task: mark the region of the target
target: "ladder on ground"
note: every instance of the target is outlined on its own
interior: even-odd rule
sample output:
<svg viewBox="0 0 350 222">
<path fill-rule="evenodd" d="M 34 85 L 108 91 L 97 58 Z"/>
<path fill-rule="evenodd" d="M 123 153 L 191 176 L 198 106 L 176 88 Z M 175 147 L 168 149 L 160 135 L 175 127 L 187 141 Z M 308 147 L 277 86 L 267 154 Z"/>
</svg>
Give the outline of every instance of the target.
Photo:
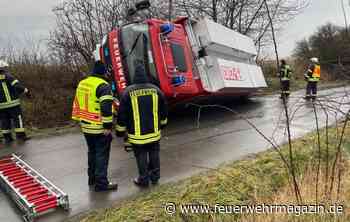
<svg viewBox="0 0 350 222">
<path fill-rule="evenodd" d="M 24 221 L 29 222 L 33 222 L 37 217 L 55 210 L 61 207 L 66 210 L 69 210 L 69 200 L 67 195 L 47 179 L 14 154 L 10 156 L 6 157 L 0 159 L 0 186 L 10 197 L 16 204 L 24 214 L 23 217 Z"/>
</svg>

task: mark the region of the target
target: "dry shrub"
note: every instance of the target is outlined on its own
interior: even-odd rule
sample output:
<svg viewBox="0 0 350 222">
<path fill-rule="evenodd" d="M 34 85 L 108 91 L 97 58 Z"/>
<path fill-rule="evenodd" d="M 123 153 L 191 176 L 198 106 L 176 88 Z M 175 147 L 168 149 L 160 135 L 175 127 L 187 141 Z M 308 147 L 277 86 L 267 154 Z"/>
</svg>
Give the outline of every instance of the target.
<svg viewBox="0 0 350 222">
<path fill-rule="evenodd" d="M 82 75 L 77 71 L 73 71 L 73 69 L 66 65 L 52 64 L 47 63 L 43 60 L 29 59 L 18 59 L 12 62 L 10 72 L 15 76 L 31 91 L 32 97 L 31 99 L 23 98 L 22 103 L 26 124 L 32 127 L 39 128 L 44 128 L 62 126 L 67 124 L 70 122 L 72 102 L 76 86 Z"/>
<path fill-rule="evenodd" d="M 288 184 L 280 188 L 272 196 L 264 196 L 260 194 L 256 195 L 251 202 L 260 204 L 263 203 L 274 205 L 307 206 L 323 205 L 325 210 L 329 210 L 331 206 L 340 206 L 344 211 L 336 215 L 332 213 L 320 213 L 312 212 L 303 214 L 304 209 L 298 208 L 300 215 L 296 212 L 293 214 L 282 213 L 262 214 L 255 214 L 245 215 L 241 218 L 240 222 L 300 222 L 329 221 L 345 222 L 350 221 L 349 199 L 350 197 L 350 172 L 349 167 L 350 161 L 349 157 L 350 145 L 348 139 L 345 139 L 342 146 L 342 152 L 341 157 L 334 169 L 334 174 L 332 172 L 332 164 L 335 158 L 337 150 L 339 132 L 335 129 L 329 129 L 329 153 L 326 154 L 325 145 L 325 140 L 324 131 L 321 131 L 321 163 L 318 178 L 317 175 L 317 153 L 314 146 L 313 151 L 308 157 L 306 166 L 300 167 L 300 172 L 298 175 L 299 186 L 302 198 L 302 202 L 298 203 L 291 197 L 295 196 L 293 187 Z M 308 144 L 315 140 L 317 136 L 314 136 L 301 140 L 302 143 L 295 143 L 294 148 L 298 151 L 307 148 Z M 346 126 L 344 138 L 348 138 L 350 130 L 349 125 Z M 318 180 L 318 185 L 317 198 L 316 195 L 316 183 Z M 326 163 L 329 158 L 329 164 Z M 334 176 L 334 181 L 332 180 L 332 176 Z"/>
</svg>

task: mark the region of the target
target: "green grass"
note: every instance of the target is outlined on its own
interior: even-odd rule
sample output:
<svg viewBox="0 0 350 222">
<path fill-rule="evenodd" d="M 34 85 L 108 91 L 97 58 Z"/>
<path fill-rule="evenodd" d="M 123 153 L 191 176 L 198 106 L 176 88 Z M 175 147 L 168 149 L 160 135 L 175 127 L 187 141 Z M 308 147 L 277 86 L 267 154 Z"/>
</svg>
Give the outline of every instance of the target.
<svg viewBox="0 0 350 222">
<path fill-rule="evenodd" d="M 235 162 L 207 172 L 192 177 L 179 182 L 163 185 L 125 201 L 117 203 L 114 207 L 108 209 L 95 211 L 88 214 L 72 219 L 72 221 L 91 222 L 118 222 L 122 221 L 143 222 L 156 222 L 183 221 L 204 222 L 209 221 L 214 222 L 237 221 L 304 221 L 335 221 L 333 216 L 310 215 L 297 217 L 295 216 L 286 216 L 279 219 L 274 218 L 253 216 L 247 217 L 240 215 L 209 214 L 181 214 L 178 212 L 174 215 L 169 215 L 165 212 L 164 207 L 166 203 L 173 202 L 178 206 L 181 204 L 209 204 L 213 205 L 220 203 L 233 205 L 234 204 L 273 203 L 279 200 L 278 204 L 294 203 L 294 195 L 288 193 L 289 188 L 288 177 L 285 168 L 276 152 L 271 150 L 259 154 L 255 157 Z M 309 169 L 314 169 L 317 155 L 316 134 L 310 134 L 293 142 L 297 172 L 299 178 L 303 175 L 307 178 L 312 178 L 315 174 Z M 341 197 L 343 202 L 350 202 L 350 182 L 349 172 L 346 170 L 343 182 L 345 187 L 342 191 Z M 301 189 L 305 198 L 305 202 L 313 202 L 312 195 L 309 195 L 309 190 L 314 190 L 314 178 L 309 182 L 302 183 Z M 325 132 L 321 131 L 322 142 L 321 146 L 322 152 L 322 161 L 321 168 L 323 169 L 325 165 Z M 330 145 L 329 159 L 333 161 L 335 154 L 335 142 Z M 334 141 L 336 137 L 336 129 L 330 129 L 330 139 Z M 336 221 L 349 221 L 349 214 L 345 214 Z M 346 139 L 344 148 L 350 152 L 350 146 L 349 139 Z M 350 128 L 348 125 L 345 138 L 350 138 Z M 285 145 L 282 149 L 284 155 L 287 155 L 288 148 Z M 347 155 L 343 155 L 344 161 L 347 160 Z"/>
</svg>

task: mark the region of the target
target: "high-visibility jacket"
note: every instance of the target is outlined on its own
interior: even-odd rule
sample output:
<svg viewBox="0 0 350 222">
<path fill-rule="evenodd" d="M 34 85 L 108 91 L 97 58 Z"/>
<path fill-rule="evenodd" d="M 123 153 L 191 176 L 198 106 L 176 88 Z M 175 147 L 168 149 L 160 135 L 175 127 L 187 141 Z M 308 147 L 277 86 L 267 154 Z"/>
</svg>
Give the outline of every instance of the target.
<svg viewBox="0 0 350 222">
<path fill-rule="evenodd" d="M 126 88 L 121 97 L 120 106 L 118 112 L 116 130 L 118 136 L 123 136 L 125 132 L 127 132 L 128 142 L 132 144 L 141 145 L 159 141 L 161 138 L 161 130 L 167 123 L 167 117 L 168 113 L 166 100 L 164 95 L 159 88 L 152 84 L 146 83 L 144 84 L 138 84 L 132 85 Z"/>
<path fill-rule="evenodd" d="M 106 80 L 102 76 L 96 75 L 91 75 L 86 78 L 80 82 L 77 88 L 75 97 L 73 105 L 72 119 L 79 121 L 83 132 L 89 134 L 102 134 L 105 129 L 112 129 L 113 116 L 112 111 L 112 103 L 113 99 L 111 91 L 110 86 Z"/>
<path fill-rule="evenodd" d="M 11 75 L 7 73 L 0 73 L 0 110 L 15 107 L 20 105 L 20 101 L 19 96 L 23 93 L 25 92 L 26 88 L 22 86 L 18 80 Z"/>
<path fill-rule="evenodd" d="M 318 64 L 314 64 L 310 65 L 308 69 L 306 75 L 305 73 L 305 78 L 310 82 L 318 82 L 320 80 L 321 72 L 321 66 Z"/>
<path fill-rule="evenodd" d="M 280 71 L 280 75 L 281 81 L 288 81 L 290 80 L 292 71 L 290 66 L 288 65 L 281 65 Z"/>
</svg>

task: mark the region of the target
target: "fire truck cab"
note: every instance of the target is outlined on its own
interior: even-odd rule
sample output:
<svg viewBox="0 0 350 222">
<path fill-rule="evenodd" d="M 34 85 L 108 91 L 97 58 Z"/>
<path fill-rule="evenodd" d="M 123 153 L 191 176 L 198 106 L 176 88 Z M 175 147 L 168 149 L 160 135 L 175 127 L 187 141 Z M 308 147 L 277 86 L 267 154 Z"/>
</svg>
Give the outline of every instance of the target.
<svg viewBox="0 0 350 222">
<path fill-rule="evenodd" d="M 162 90 L 171 103 L 179 102 L 200 96 L 235 96 L 248 95 L 267 85 L 261 69 L 255 62 L 256 50 L 252 40 L 248 37 L 240 34 L 208 19 L 201 19 L 197 21 L 193 21 L 186 17 L 181 17 L 171 23 L 157 19 L 148 19 L 144 21 L 127 24 L 113 30 L 106 35 L 101 44 L 97 46 L 95 58 L 101 60 L 108 66 L 114 78 L 116 98 L 129 85 L 133 84 L 135 65 L 140 62 L 144 64 L 150 81 Z"/>
</svg>

